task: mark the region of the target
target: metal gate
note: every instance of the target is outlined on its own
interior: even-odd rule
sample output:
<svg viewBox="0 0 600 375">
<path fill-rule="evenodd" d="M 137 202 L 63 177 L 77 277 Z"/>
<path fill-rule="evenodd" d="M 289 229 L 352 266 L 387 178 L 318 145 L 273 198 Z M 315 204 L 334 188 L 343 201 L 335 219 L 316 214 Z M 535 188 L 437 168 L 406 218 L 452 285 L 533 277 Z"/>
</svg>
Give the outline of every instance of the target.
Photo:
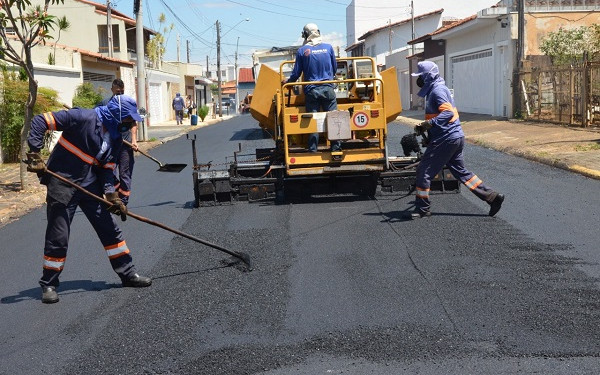
<svg viewBox="0 0 600 375">
<path fill-rule="evenodd" d="M 521 99 L 522 116 L 526 119 L 585 127 L 594 126 L 600 126 L 600 61 L 594 61 L 565 67 L 545 66 L 534 66 L 525 71 L 521 72 L 520 77 L 519 88 Z"/>
</svg>

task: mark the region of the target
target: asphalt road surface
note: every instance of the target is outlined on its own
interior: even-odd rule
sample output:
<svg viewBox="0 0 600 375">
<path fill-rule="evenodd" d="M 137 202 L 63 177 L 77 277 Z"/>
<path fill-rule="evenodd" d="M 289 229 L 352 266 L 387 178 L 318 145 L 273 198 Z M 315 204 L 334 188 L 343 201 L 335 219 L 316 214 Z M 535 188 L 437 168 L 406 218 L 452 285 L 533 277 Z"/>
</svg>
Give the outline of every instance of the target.
<svg viewBox="0 0 600 375">
<path fill-rule="evenodd" d="M 271 202 L 193 208 L 191 142 L 183 136 L 149 152 L 164 163 L 189 163 L 181 173 L 156 172 L 157 164 L 146 158 L 137 158 L 129 210 L 232 250 L 250 253 L 255 267 L 251 273 L 223 265 L 228 255 L 133 219 L 120 224 L 140 272 L 154 278 L 153 286 L 145 289 L 121 288 L 88 221 L 78 212 L 73 223 L 69 254 L 61 279 L 59 304 L 42 305 L 38 284 L 46 219 L 42 208 L 0 229 L 2 241 L 3 281 L 0 285 L 0 374 L 456 374 L 597 374 L 600 370 L 599 224 L 598 201 L 599 181 L 475 146 L 467 146 L 467 166 L 489 185 L 506 195 L 505 205 L 495 219 L 487 216 L 488 207 L 464 188 L 459 194 L 433 195 L 433 217 L 404 222 L 402 213 L 412 209 L 412 197 L 384 197 L 376 200 L 330 199 L 310 203 L 275 205 Z M 189 133 L 196 136 L 199 163 L 213 162 L 215 170 L 240 145 L 245 151 L 272 145 L 250 116 L 241 116 Z M 400 154 L 399 140 L 411 128 L 395 123 L 389 126 L 392 154 Z"/>
</svg>

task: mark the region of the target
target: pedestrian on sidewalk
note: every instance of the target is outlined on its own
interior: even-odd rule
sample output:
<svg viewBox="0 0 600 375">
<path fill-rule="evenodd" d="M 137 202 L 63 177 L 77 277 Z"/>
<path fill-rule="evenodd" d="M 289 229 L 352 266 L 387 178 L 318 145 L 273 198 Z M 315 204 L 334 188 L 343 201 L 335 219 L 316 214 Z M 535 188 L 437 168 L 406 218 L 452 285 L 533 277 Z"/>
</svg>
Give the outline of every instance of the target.
<svg viewBox="0 0 600 375">
<path fill-rule="evenodd" d="M 134 151 L 138 151 L 137 136 L 137 121 L 131 128 L 122 133 L 123 140 L 128 141 L 132 146 L 131 148 L 123 143 L 118 155 L 117 169 L 118 173 L 115 188 L 124 204 L 127 205 L 131 194 L 132 176 L 135 160 L 134 155 Z M 101 102 L 100 106 L 106 106 L 111 99 L 118 95 L 124 94 L 124 82 L 120 79 L 115 79 L 112 83 L 111 90 L 113 94 L 111 97 L 106 99 Z"/>
<path fill-rule="evenodd" d="M 415 210 L 410 214 L 410 219 L 415 219 L 431 215 L 430 209 L 431 203 L 429 197 L 431 179 L 441 171 L 445 165 L 450 170 L 454 177 L 467 186 L 476 196 L 490 205 L 489 216 L 493 216 L 500 210 L 505 196 L 488 187 L 473 173 L 467 170 L 464 164 L 463 150 L 465 139 L 460 122 L 458 112 L 451 94 L 439 72 L 438 66 L 430 61 L 423 61 L 418 63 L 418 71 L 411 76 L 417 76 L 417 85 L 420 89 L 417 95 L 426 99 L 425 114 L 426 120 L 415 127 L 415 132 L 419 135 L 428 134 L 429 143 L 417 167 L 416 192 L 416 199 Z"/>
<path fill-rule="evenodd" d="M 185 102 L 183 98 L 184 97 L 181 97 L 180 93 L 176 93 L 176 95 L 172 102 L 172 108 L 174 108 L 177 125 L 183 124 L 183 111 L 185 107 Z"/>
<path fill-rule="evenodd" d="M 47 223 L 45 239 L 42 276 L 39 283 L 42 288 L 42 303 L 54 303 L 60 301 L 56 289 L 59 285 L 59 277 L 65 264 L 71 224 L 78 206 L 81 209 L 96 232 L 105 250 L 113 269 L 120 278 L 124 287 L 146 287 L 151 285 L 151 279 L 138 274 L 121 231 L 111 213 L 121 216 L 122 221 L 126 219 L 127 210 L 114 188 L 115 178 L 114 174 L 115 162 L 122 141 L 121 132 L 133 126 L 136 121 L 142 121 L 134 99 L 125 95 L 117 95 L 110 99 L 107 105 L 91 109 L 74 108 L 69 110 L 44 113 L 33 118 L 28 139 L 29 150 L 27 154 L 28 164 L 28 171 L 37 173 L 40 177 L 40 182 L 47 186 Z M 62 131 L 62 135 L 48 160 L 47 169 L 70 180 L 94 194 L 104 197 L 112 203 L 109 207 L 45 172 L 46 167 L 39 152 L 43 146 L 44 134 L 48 131 Z"/>
</svg>

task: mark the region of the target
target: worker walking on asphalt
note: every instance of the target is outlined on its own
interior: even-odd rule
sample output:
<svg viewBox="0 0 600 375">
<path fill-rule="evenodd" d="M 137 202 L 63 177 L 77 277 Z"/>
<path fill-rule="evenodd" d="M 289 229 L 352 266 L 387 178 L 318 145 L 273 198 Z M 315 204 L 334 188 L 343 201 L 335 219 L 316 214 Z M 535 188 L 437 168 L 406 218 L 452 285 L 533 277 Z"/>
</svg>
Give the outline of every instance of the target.
<svg viewBox="0 0 600 375">
<path fill-rule="evenodd" d="M 459 180 L 473 192 L 476 196 L 490 204 L 489 216 L 493 216 L 500 210 L 505 196 L 487 187 L 477 176 L 465 168 L 463 155 L 464 141 L 465 137 L 461 126 L 457 109 L 443 78 L 439 74 L 438 66 L 430 61 L 423 61 L 418 63 L 418 72 L 411 75 L 417 77 L 417 84 L 420 88 L 418 95 L 426 98 L 425 114 L 426 120 L 415 127 L 415 132 L 420 135 L 427 133 L 429 142 L 417 168 L 416 191 L 416 206 L 409 218 L 415 219 L 431 215 L 430 208 L 431 204 L 429 197 L 431 179 L 439 173 L 443 167 L 447 166 L 455 178 Z"/>
<path fill-rule="evenodd" d="M 304 40 L 303 46 L 298 49 L 293 70 L 289 78 L 285 83 L 297 81 L 303 73 L 303 80 L 313 82 L 334 80 L 337 67 L 336 57 L 333 48 L 330 44 L 323 43 L 321 35 L 317 25 L 312 22 L 304 26 L 302 33 Z M 306 112 L 330 111 L 337 110 L 337 101 L 334 89 L 333 84 L 311 84 L 302 86 L 305 96 L 305 104 Z M 308 148 L 310 152 L 318 152 L 319 134 L 313 133 L 309 135 Z M 331 144 L 331 151 L 337 151 L 341 150 L 341 141 L 333 141 Z"/>
<path fill-rule="evenodd" d="M 73 108 L 67 111 L 48 112 L 33 118 L 28 141 L 30 151 L 27 155 L 28 171 L 38 173 L 41 183 L 47 186 L 47 225 L 45 239 L 42 276 L 39 282 L 42 288 L 42 303 L 54 303 L 59 301 L 56 289 L 59 285 L 59 277 L 65 264 L 71 225 L 77 206 L 81 209 L 96 232 L 106 252 L 112 267 L 126 287 L 146 287 L 151 285 L 151 279 L 138 274 L 133 264 L 129 249 L 111 213 L 121 216 L 122 221 L 126 219 L 127 210 L 114 188 L 115 177 L 114 172 L 116 158 L 122 142 L 121 133 L 132 127 L 136 121 L 141 121 L 135 100 L 127 95 L 116 95 L 109 100 L 108 105 L 90 109 Z M 87 190 L 99 196 L 103 195 L 113 204 L 108 207 L 94 199 L 45 172 L 46 168 L 40 154 L 46 131 L 62 131 L 62 134 L 48 161 L 48 169 L 72 181 Z"/>
</svg>

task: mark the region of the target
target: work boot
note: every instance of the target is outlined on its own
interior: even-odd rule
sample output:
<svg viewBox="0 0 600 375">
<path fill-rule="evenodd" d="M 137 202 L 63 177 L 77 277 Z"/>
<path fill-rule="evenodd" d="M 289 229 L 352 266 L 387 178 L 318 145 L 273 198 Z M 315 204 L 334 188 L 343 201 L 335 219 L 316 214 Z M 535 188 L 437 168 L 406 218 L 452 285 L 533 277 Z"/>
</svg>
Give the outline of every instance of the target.
<svg viewBox="0 0 600 375">
<path fill-rule="evenodd" d="M 494 199 L 490 204 L 490 207 L 489 216 L 493 217 L 494 215 L 498 213 L 501 208 L 502 204 L 504 200 L 504 195 L 502 194 L 497 194 L 497 195 Z"/>
<path fill-rule="evenodd" d="M 127 278 L 122 279 L 122 283 L 123 287 L 135 287 L 137 288 L 142 287 L 146 287 L 151 286 L 152 282 L 151 278 L 142 276 L 136 273 Z"/>
<path fill-rule="evenodd" d="M 425 217 L 429 217 L 431 216 L 431 212 L 429 211 L 424 211 L 417 209 L 410 213 L 410 215 L 407 215 L 406 218 L 412 220 L 419 219 Z"/>
<path fill-rule="evenodd" d="M 59 301 L 59 299 L 58 295 L 54 286 L 43 286 L 42 289 L 42 303 L 50 304 L 55 303 Z"/>
</svg>

